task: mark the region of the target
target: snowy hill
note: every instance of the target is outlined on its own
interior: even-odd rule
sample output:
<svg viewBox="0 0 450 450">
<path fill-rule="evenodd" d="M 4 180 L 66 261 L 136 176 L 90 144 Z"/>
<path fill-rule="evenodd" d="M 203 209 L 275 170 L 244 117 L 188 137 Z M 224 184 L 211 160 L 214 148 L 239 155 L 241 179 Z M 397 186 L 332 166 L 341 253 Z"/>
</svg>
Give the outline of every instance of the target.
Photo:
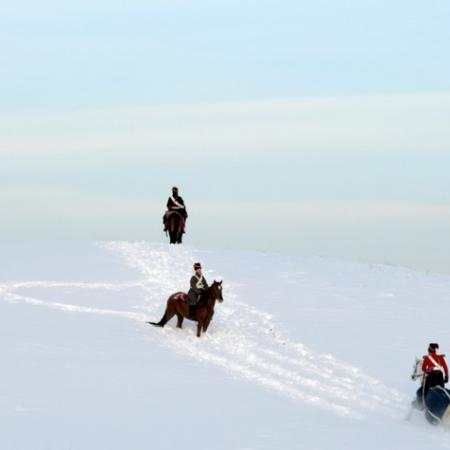
<svg viewBox="0 0 450 450">
<path fill-rule="evenodd" d="M 450 448 L 450 434 L 431 427 L 417 414 L 408 422 L 404 420 L 416 386 L 409 378 L 414 357 L 423 354 L 429 341 L 439 341 L 444 352 L 450 349 L 449 313 L 450 277 L 393 267 L 253 252 L 209 251 L 147 243 L 19 242 L 2 244 L 0 281 L 1 417 L 1 450 L 70 450 L 209 449 L 427 449 Z M 217 305 L 216 314 L 207 335 L 196 339 L 194 322 L 185 322 L 183 331 L 175 328 L 175 319 L 162 330 L 145 324 L 145 320 L 160 319 L 169 293 L 186 289 L 193 262 L 202 261 L 208 281 L 224 279 L 224 303 Z"/>
</svg>

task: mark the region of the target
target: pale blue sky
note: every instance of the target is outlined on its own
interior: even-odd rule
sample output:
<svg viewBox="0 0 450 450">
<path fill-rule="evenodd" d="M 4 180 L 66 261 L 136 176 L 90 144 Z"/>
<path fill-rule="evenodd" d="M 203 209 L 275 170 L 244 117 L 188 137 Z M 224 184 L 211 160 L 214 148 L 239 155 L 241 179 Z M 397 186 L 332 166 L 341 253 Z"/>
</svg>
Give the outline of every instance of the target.
<svg viewBox="0 0 450 450">
<path fill-rule="evenodd" d="M 291 251 L 399 264 L 450 272 L 450 183 L 447 171 L 450 166 L 450 5 L 448 1 L 283 1 L 126 1 L 30 2 L 0 3 L 0 201 L 4 212 L 0 232 L 3 238 L 162 239 L 159 220 L 171 185 L 179 184 L 191 212 L 189 241 L 197 245 Z M 290 214 L 287 224 L 278 218 Z M 288 243 L 285 236 L 297 233 Z"/>
<path fill-rule="evenodd" d="M 43 0 L 38 2 L 19 0 L 15 2 L 2 2 L 0 19 L 2 111 L 65 108 L 95 108 L 223 100 L 266 99 L 285 97 L 446 91 L 450 89 L 449 29 L 450 4 L 447 0 L 425 2 L 417 0 L 293 1 L 210 1 L 147 1 L 82 0 L 75 2 Z"/>
</svg>

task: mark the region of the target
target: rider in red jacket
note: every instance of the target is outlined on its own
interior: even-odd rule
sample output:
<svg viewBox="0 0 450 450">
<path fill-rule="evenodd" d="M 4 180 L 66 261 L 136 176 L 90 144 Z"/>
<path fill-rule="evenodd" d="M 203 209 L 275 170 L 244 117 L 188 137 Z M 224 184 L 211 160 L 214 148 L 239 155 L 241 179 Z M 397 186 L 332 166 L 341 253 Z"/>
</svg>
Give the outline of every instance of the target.
<svg viewBox="0 0 450 450">
<path fill-rule="evenodd" d="M 426 395 L 430 385 L 429 384 L 430 377 L 433 378 L 432 373 L 438 376 L 438 384 L 444 387 L 444 384 L 448 382 L 448 368 L 445 359 L 445 355 L 438 355 L 436 352 L 439 347 L 438 343 L 430 343 L 428 349 L 428 355 L 423 357 L 422 368 L 423 374 L 422 385 L 416 393 L 416 399 L 413 405 L 420 409 L 424 409 L 423 400 Z"/>
<path fill-rule="evenodd" d="M 434 370 L 444 370 L 444 383 L 447 383 L 449 375 L 448 368 L 445 359 L 445 355 L 440 355 L 435 352 L 439 348 L 438 344 L 430 344 L 428 351 L 430 351 L 428 355 L 424 357 L 422 365 L 422 370 L 424 373 L 428 373 Z"/>
</svg>

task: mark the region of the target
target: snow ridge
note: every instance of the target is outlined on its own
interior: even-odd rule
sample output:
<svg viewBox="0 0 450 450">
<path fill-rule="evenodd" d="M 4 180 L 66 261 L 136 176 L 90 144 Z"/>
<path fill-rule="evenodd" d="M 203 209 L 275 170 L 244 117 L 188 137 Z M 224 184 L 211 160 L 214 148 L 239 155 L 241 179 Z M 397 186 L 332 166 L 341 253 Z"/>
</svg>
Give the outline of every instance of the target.
<svg viewBox="0 0 450 450">
<path fill-rule="evenodd" d="M 293 400 L 319 407 L 339 415 L 361 420 L 369 415 L 373 416 L 400 419 L 404 416 L 407 399 L 404 395 L 330 355 L 320 355 L 302 343 L 291 341 L 275 323 L 271 315 L 247 304 L 239 296 L 238 288 L 229 280 L 224 280 L 224 303 L 217 306 L 217 312 L 207 334 L 200 339 L 195 337 L 195 327 L 187 322 L 182 332 L 175 328 L 175 320 L 163 329 L 148 328 L 148 339 L 181 354 L 221 368 L 234 377 L 247 380 L 289 397 Z M 194 253 L 187 247 L 154 246 L 147 243 L 112 242 L 99 245 L 121 258 L 131 267 L 137 270 L 137 281 L 132 283 L 84 283 L 43 281 L 21 282 L 0 285 L 0 297 L 11 303 L 22 303 L 69 312 L 121 317 L 142 323 L 147 320 L 159 319 L 163 313 L 167 297 L 184 286 L 189 276 L 188 271 L 195 259 Z M 98 289 L 119 291 L 134 288 L 144 291 L 144 303 L 134 307 L 135 311 L 106 309 L 92 306 L 83 306 L 45 300 L 24 295 L 19 291 L 32 287 L 48 289 L 63 287 L 74 290 Z M 214 274 L 210 272 L 207 279 L 212 279 Z"/>
</svg>

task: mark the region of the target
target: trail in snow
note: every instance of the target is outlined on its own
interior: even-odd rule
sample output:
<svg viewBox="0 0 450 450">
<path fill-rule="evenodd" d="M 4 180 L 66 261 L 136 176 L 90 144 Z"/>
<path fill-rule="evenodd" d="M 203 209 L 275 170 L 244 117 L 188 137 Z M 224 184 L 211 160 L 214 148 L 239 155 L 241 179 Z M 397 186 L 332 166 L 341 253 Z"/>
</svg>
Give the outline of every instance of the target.
<svg viewBox="0 0 450 450">
<path fill-rule="evenodd" d="M 404 416 L 407 397 L 369 376 L 329 355 L 319 355 L 303 344 L 290 340 L 274 323 L 271 315 L 257 309 L 239 298 L 238 289 L 232 284 L 232 280 L 224 280 L 224 303 L 217 306 L 217 313 L 207 334 L 200 339 L 195 337 L 194 327 L 186 326 L 183 331 L 175 329 L 175 324 L 169 324 L 163 329 L 148 328 L 148 338 L 179 353 L 222 368 L 236 377 L 253 382 L 278 392 L 298 401 L 317 406 L 341 415 L 361 419 L 369 414 L 400 419 Z M 0 285 L 0 294 L 4 300 L 48 307 L 63 311 L 121 317 L 141 322 L 150 319 L 158 319 L 163 313 L 167 296 L 185 286 L 194 257 L 192 252 L 185 248 L 161 246 L 157 247 L 144 243 L 113 242 L 101 245 L 124 258 L 127 264 L 138 271 L 139 279 L 133 283 L 69 283 L 39 281 L 15 283 Z M 48 301 L 25 295 L 19 291 L 37 287 L 42 288 L 65 288 L 79 290 L 94 289 L 116 291 L 138 288 L 145 292 L 143 304 L 134 307 L 135 311 L 123 311 Z"/>
</svg>

